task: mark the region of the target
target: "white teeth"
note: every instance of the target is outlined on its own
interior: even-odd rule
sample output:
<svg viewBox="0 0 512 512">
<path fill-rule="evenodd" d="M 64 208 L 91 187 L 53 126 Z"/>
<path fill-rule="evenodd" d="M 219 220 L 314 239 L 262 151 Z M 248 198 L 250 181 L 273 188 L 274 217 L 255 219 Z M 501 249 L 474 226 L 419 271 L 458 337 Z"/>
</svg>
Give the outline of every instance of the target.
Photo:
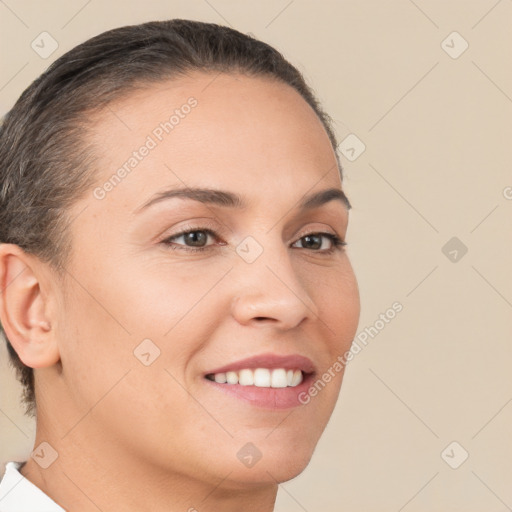
<svg viewBox="0 0 512 512">
<path fill-rule="evenodd" d="M 272 371 L 271 380 L 271 387 L 276 388 L 280 388 L 287 387 L 287 380 L 286 371 L 283 369 L 275 369 Z"/>
<path fill-rule="evenodd" d="M 229 371 L 226 374 L 227 383 L 230 384 L 237 384 L 238 382 L 238 374 L 237 372 Z"/>
<path fill-rule="evenodd" d="M 238 384 L 244 386 L 269 387 L 276 388 L 294 387 L 300 384 L 303 380 L 303 375 L 301 370 L 294 370 L 281 368 L 275 369 L 257 368 L 255 369 L 243 369 L 237 372 L 233 371 L 229 371 L 225 373 L 218 373 L 213 375 L 213 380 L 218 383 L 225 384 Z"/>
<path fill-rule="evenodd" d="M 302 372 L 299 370 L 295 370 L 292 381 L 292 386 L 296 386 L 300 384 L 302 382 L 303 378 Z"/>
<path fill-rule="evenodd" d="M 239 384 L 245 386 L 254 385 L 254 376 L 252 370 L 248 369 L 243 369 L 245 370 L 240 370 L 239 374 L 239 378 L 238 380 Z"/>
<path fill-rule="evenodd" d="M 214 377 L 215 382 L 220 383 L 226 383 L 227 381 L 226 374 L 224 373 L 217 373 L 219 374 L 215 374 Z"/>
<path fill-rule="evenodd" d="M 254 370 L 254 385 L 258 387 L 271 387 L 271 377 L 270 370 L 263 368 L 258 368 Z"/>
</svg>

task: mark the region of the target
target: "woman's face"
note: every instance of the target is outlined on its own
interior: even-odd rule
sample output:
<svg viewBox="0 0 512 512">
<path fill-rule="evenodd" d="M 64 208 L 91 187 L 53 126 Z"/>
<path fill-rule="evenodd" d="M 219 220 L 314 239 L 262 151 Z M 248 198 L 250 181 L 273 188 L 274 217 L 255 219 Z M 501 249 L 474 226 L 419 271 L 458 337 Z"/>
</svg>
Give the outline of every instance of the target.
<svg viewBox="0 0 512 512">
<path fill-rule="evenodd" d="M 140 465 L 218 483 L 221 477 L 232 483 L 287 481 L 303 471 L 336 404 L 343 372 L 339 372 L 313 397 L 304 401 L 305 391 L 349 349 L 359 318 L 358 286 L 345 249 L 333 243 L 329 235 L 346 238 L 348 207 L 336 193 L 303 207 L 306 198 L 328 189 L 342 190 L 336 159 L 325 130 L 310 106 L 291 87 L 268 80 L 237 75 L 198 74 L 133 93 L 103 110 L 91 135 L 101 175 L 96 188 L 74 205 L 70 214 L 73 251 L 69 266 L 64 306 L 58 316 L 58 339 L 62 368 L 61 379 L 68 406 L 59 427 L 64 442 L 94 446 L 92 457 L 116 459 L 126 468 L 133 459 Z M 271 356 L 301 356 L 310 360 L 314 374 L 297 386 L 269 388 L 265 379 L 275 368 L 307 370 L 301 359 L 273 360 Z M 257 368 L 258 386 L 215 382 L 205 377 L 216 370 Z M 283 372 L 276 371 L 274 385 L 283 386 Z M 242 360 L 263 355 L 268 358 L 236 364 Z M 212 189 L 218 193 L 199 193 L 194 189 Z M 236 195 L 243 205 L 231 200 Z M 241 372 L 249 379 L 253 372 Z"/>
</svg>

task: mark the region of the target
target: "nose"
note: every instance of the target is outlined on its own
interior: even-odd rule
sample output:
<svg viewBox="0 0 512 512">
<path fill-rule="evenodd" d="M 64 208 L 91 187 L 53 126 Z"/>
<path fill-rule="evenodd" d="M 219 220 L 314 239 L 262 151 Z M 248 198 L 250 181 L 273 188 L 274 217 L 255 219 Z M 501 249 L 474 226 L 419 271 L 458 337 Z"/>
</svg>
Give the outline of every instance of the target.
<svg viewBox="0 0 512 512">
<path fill-rule="evenodd" d="M 292 264 L 290 250 L 282 246 L 278 249 L 271 252 L 268 246 L 256 261 L 247 264 L 244 260 L 237 261 L 237 267 L 234 278 L 237 285 L 231 307 L 232 316 L 242 325 L 271 325 L 282 330 L 292 329 L 308 319 L 318 319 L 318 307 L 308 292 L 303 281 Z"/>
</svg>

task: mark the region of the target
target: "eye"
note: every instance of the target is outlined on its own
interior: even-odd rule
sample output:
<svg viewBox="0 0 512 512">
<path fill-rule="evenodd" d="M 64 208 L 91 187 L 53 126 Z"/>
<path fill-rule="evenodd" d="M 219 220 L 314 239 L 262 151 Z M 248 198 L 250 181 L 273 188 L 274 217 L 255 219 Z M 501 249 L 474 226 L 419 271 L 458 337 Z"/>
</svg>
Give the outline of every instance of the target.
<svg viewBox="0 0 512 512">
<path fill-rule="evenodd" d="M 175 250 L 182 250 L 196 252 L 209 249 L 211 245 L 206 245 L 209 237 L 218 240 L 218 237 L 216 233 L 210 229 L 206 228 L 194 228 L 196 229 L 181 232 L 165 239 L 160 242 L 169 248 Z M 185 243 L 175 243 L 175 241 L 180 239 L 181 237 Z"/>
<path fill-rule="evenodd" d="M 220 239 L 216 232 L 208 228 L 199 228 L 186 230 L 164 239 L 160 243 L 166 247 L 173 250 L 181 250 L 189 252 L 198 252 L 212 249 L 215 244 L 207 244 L 209 238 L 217 241 L 219 245 L 226 245 L 226 242 L 219 242 Z M 315 232 L 306 234 L 293 243 L 292 247 L 307 249 L 320 254 L 330 254 L 337 250 L 342 250 L 346 243 L 335 234 L 324 232 Z M 299 242 L 303 247 L 296 247 Z M 326 240 L 329 247 L 325 247 Z M 181 238 L 183 243 L 178 242 Z"/>
<path fill-rule="evenodd" d="M 292 245 L 292 247 L 298 243 L 302 243 L 302 248 L 314 250 L 313 251 L 325 254 L 329 254 L 337 250 L 343 250 L 343 247 L 347 245 L 344 241 L 334 234 L 325 232 L 319 232 L 317 233 L 310 233 L 303 236 Z M 328 240 L 328 246 L 330 243 L 330 247 L 322 249 L 324 240 Z"/>
</svg>

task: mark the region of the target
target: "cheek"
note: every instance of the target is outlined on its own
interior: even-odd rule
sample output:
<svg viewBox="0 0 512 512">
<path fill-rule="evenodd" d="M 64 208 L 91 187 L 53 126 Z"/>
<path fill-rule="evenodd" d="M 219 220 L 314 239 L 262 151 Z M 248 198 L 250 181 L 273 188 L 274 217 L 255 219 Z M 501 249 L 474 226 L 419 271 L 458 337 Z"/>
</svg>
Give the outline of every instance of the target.
<svg viewBox="0 0 512 512">
<path fill-rule="evenodd" d="M 132 338 L 114 318 L 108 309 L 109 305 L 101 300 L 104 298 L 98 295 L 92 297 L 82 289 L 77 289 L 74 297 L 63 306 L 59 327 L 59 344 L 60 356 L 67 387 L 79 409 L 87 410 L 94 406 L 101 398 L 122 376 L 132 363 L 131 348 Z"/>
<path fill-rule="evenodd" d="M 108 288 L 101 288 L 99 280 L 94 281 L 79 277 L 82 286 L 75 286 L 61 312 L 59 332 L 63 370 L 66 387 L 76 408 L 70 426 L 83 419 L 87 410 L 91 412 L 84 421 L 84 428 L 93 426 L 90 420 L 126 443 L 145 445 L 154 437 L 155 427 L 169 426 L 175 432 L 183 432 L 193 421 L 193 413 L 198 414 L 198 406 L 191 400 L 188 392 L 177 382 L 183 382 L 188 361 L 201 340 L 196 318 L 192 330 L 187 316 L 200 308 L 191 307 L 210 285 L 204 282 L 200 290 L 184 286 L 180 294 L 176 294 L 175 280 L 169 277 L 167 281 L 144 279 L 144 287 L 134 279 L 120 279 L 122 271 L 110 276 Z"/>
<path fill-rule="evenodd" d="M 319 316 L 321 321 L 319 327 L 324 328 L 326 336 L 329 340 L 329 348 L 332 355 L 339 355 L 349 348 L 357 329 L 360 312 L 360 299 L 358 286 L 356 278 L 348 259 L 344 259 L 343 264 L 327 271 L 319 269 L 307 274 L 307 288 L 310 294 L 318 308 Z"/>
<path fill-rule="evenodd" d="M 318 307 L 318 317 L 317 328 L 322 332 L 322 363 L 315 381 L 309 389 L 311 401 L 317 409 L 315 415 L 326 423 L 338 398 L 341 387 L 346 364 L 344 359 L 356 334 L 360 312 L 360 299 L 357 281 L 348 259 L 344 259 L 343 265 L 321 272 L 310 272 L 308 276 L 307 287 L 315 303 Z"/>
<path fill-rule="evenodd" d="M 221 311 L 226 315 L 226 307 L 222 308 L 217 299 L 218 287 L 230 266 L 222 263 L 210 264 L 208 262 L 173 265 L 160 262 L 133 273 L 133 279 L 126 286 L 126 296 L 132 297 L 133 301 L 128 314 L 131 327 L 140 339 L 151 338 L 173 357 L 167 363 L 175 367 L 185 363 L 198 348 L 206 334 L 213 331 L 217 322 L 221 321 Z"/>
</svg>

